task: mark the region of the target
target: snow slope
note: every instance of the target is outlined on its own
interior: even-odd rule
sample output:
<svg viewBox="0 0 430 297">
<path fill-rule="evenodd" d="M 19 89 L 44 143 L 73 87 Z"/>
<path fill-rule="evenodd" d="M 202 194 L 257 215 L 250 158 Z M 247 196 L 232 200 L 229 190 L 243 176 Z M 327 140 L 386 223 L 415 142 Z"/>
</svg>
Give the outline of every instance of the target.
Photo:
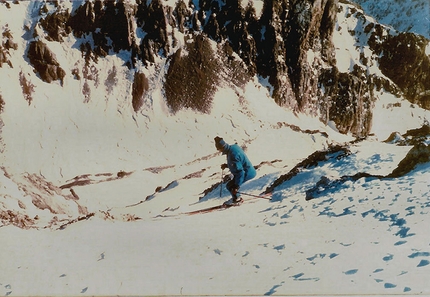
<svg viewBox="0 0 430 297">
<path fill-rule="evenodd" d="M 381 178 L 376 176 L 390 174 L 411 148 L 382 142 L 394 131 L 401 133 L 419 127 L 429 119 L 429 112 L 412 105 L 405 100 L 382 92 L 375 106 L 371 138 L 352 144 L 352 137 L 337 133 L 335 127 L 325 126 L 315 118 L 295 114 L 276 105 L 256 78 L 242 90 L 218 89 L 210 116 L 187 110 L 172 115 L 165 104 L 160 86 L 164 69 L 145 69 L 152 82 L 151 100 L 141 114 L 130 113 L 130 80 L 118 81 L 111 92 L 92 88 L 94 96 L 101 99 L 83 103 L 79 82 L 71 79 L 62 86 L 42 83 L 22 59 L 25 47 L 23 42 L 10 58 L 15 68 L 0 72 L 0 91 L 6 102 L 1 135 L 5 143 L 0 178 L 1 209 L 24 213 L 35 223 L 27 229 L 9 225 L 0 227 L 1 244 L 0 295 L 20 296 L 65 295 L 311 295 L 319 294 L 342 295 L 430 294 L 430 237 L 428 232 L 430 199 L 430 165 L 426 162 L 401 178 Z M 239 207 L 205 214 L 187 215 L 186 212 L 220 204 L 229 198 L 226 189 L 217 187 L 205 196 L 203 192 L 217 184 L 223 177 L 219 165 L 226 161 L 216 151 L 212 139 L 217 135 L 245 146 L 249 158 L 258 168 L 256 178 L 243 185 L 241 192 L 257 195 L 316 151 L 326 149 L 332 144 L 345 144 L 349 152 L 331 154 L 314 166 L 302 168 L 290 179 L 274 189 L 271 201 L 244 195 L 245 203 Z M 34 6 L 21 2 L 9 16 L 0 10 L 1 27 L 7 22 L 14 36 L 26 36 L 21 21 L 31 15 Z M 77 41 L 71 37 L 62 44 L 51 44 L 62 64 L 72 69 L 78 51 L 69 50 Z M 123 69 L 121 56 L 99 60 L 100 81 L 105 81 L 110 71 Z M 22 97 L 18 76 L 24 73 L 36 90 L 32 103 L 12 99 Z M 31 195 L 50 196 L 49 206 L 58 210 L 57 214 L 35 207 Z M 338 60 L 352 52 L 348 65 L 356 62 L 352 47 L 337 51 Z M 338 31 L 337 42 L 352 43 L 348 34 Z M 375 175 L 356 179 L 346 178 L 361 172 Z M 348 7 L 344 4 L 337 21 L 342 22 Z M 63 199 L 72 189 L 76 198 Z M 305 201 L 310 190 L 314 199 Z M 346 29 L 355 24 L 341 24 Z"/>
<path fill-rule="evenodd" d="M 106 220 L 100 216 L 66 226 L 64 230 L 23 230 L 12 227 L 0 228 L 3 237 L 9 239 L 0 247 L 3 257 L 0 278 L 4 294 L 23 295 L 194 295 L 351 294 L 430 294 L 428 287 L 430 268 L 430 241 L 427 227 L 429 223 L 430 189 L 428 182 L 430 168 L 428 163 L 398 179 L 363 178 L 346 182 L 325 190 L 315 199 L 306 202 L 304 192 L 324 176 L 332 180 L 361 171 L 382 174 L 390 173 L 410 148 L 369 140 L 350 147 L 351 154 L 339 159 L 332 156 L 315 167 L 304 169 L 295 177 L 275 190 L 271 201 L 246 197 L 242 206 L 222 211 L 188 216 L 183 212 L 219 203 L 228 199 L 225 188 L 221 199 L 218 190 L 200 203 L 194 190 L 209 180 L 204 176 L 186 180 L 177 180 L 177 184 L 157 194 L 151 200 L 126 208 L 130 194 L 136 195 L 132 187 L 143 188 L 141 175 L 114 182 L 76 189 L 83 196 L 110 205 L 110 216 Z M 287 171 L 280 163 L 260 167 L 257 178 L 244 186 L 242 190 L 257 195 L 273 177 Z M 130 222 L 113 219 L 121 215 L 128 214 Z M 204 160 L 197 163 L 200 168 L 209 165 Z M 173 170 L 163 173 L 163 177 L 175 174 Z M 218 157 L 210 163 L 220 163 L 222 159 Z M 212 176 L 213 182 L 221 176 Z"/>
<path fill-rule="evenodd" d="M 390 1 L 355 0 L 354 2 L 359 4 L 367 14 L 371 15 L 377 19 L 382 24 L 390 25 L 398 31 L 407 32 L 411 32 L 419 34 L 430 40 L 430 3 L 426 0 L 418 0 L 400 1 L 401 0 Z"/>
</svg>

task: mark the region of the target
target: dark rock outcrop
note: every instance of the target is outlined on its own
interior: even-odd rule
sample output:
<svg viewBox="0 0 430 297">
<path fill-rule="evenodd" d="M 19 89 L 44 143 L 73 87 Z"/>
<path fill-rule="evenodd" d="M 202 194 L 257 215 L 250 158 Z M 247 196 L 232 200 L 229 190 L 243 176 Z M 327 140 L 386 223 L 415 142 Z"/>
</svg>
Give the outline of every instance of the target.
<svg viewBox="0 0 430 297">
<path fill-rule="evenodd" d="M 2 33 L 2 37 L 0 45 L 0 69 L 4 63 L 5 63 L 9 65 L 9 67 L 13 68 L 12 62 L 9 60 L 10 54 L 10 49 L 17 50 L 18 46 L 17 44 L 13 42 L 13 37 L 9 29 L 7 28 L 6 27 Z"/>
<path fill-rule="evenodd" d="M 430 141 L 430 125 L 427 123 L 420 128 L 408 130 L 407 132 L 402 135 L 401 134 L 397 132 L 393 132 L 388 138 L 388 139 L 384 141 L 387 143 L 394 143 L 400 146 L 415 146 L 428 142 L 429 139 Z"/>
<path fill-rule="evenodd" d="M 78 37 L 85 35 L 92 35 L 94 42 L 94 52 L 98 53 L 103 56 L 108 54 L 110 49 L 117 53 L 121 50 L 131 50 L 135 44 L 134 36 L 132 26 L 133 28 L 132 18 L 135 14 L 135 8 L 129 4 L 122 1 L 115 2 L 113 1 L 107 1 L 103 2 L 98 0 L 94 2 L 86 1 L 83 5 L 76 9 L 67 22 L 67 25 L 73 29 L 73 34 Z M 107 37 L 111 40 L 111 44 L 109 44 Z"/>
<path fill-rule="evenodd" d="M 421 127 L 421 128 L 409 130 L 404 134 L 394 133 L 386 140 L 386 142 L 397 143 L 398 145 L 413 146 L 410 150 L 391 173 L 387 175 L 382 175 L 372 174 L 365 172 L 358 172 L 353 175 L 346 175 L 339 178 L 330 178 L 323 175 L 320 179 L 314 186 L 306 190 L 306 200 L 309 200 L 325 196 L 332 191 L 339 191 L 346 182 L 354 182 L 362 178 L 371 179 L 376 179 L 380 180 L 398 178 L 406 175 L 417 168 L 420 164 L 425 164 L 430 162 L 430 145 L 427 143 L 430 138 L 430 126 L 426 124 Z M 302 164 L 307 164 L 314 159 L 323 161 L 321 152 L 317 152 L 308 157 L 305 161 L 302 162 L 287 174 L 282 176 L 271 185 L 265 192 L 272 191 L 276 187 L 295 176 L 296 173 Z M 343 157 L 344 155 L 339 155 Z"/>
<path fill-rule="evenodd" d="M 353 72 L 341 73 L 336 66 L 335 52 L 332 36 L 340 7 L 337 0 L 266 0 L 259 16 L 251 4 L 244 7 L 241 0 L 223 1 L 211 0 L 189 1 L 179 0 L 174 7 L 164 6 L 161 0 L 146 1 L 138 0 L 134 4 L 124 1 L 106 1 L 96 0 L 85 2 L 70 13 L 58 6 L 52 14 L 43 11 L 40 23 L 48 34 L 48 39 L 59 41 L 71 31 L 77 38 L 85 36 L 94 40 L 80 46 L 87 63 L 90 59 L 97 63 L 97 57 L 130 50 L 130 60 L 124 64 L 133 69 L 138 63 L 148 66 L 156 62 L 158 58 L 167 59 L 169 67 L 166 77 L 165 93 L 169 104 L 174 112 L 182 108 L 192 108 L 207 112 L 216 83 L 223 79 L 239 88 L 255 75 L 268 80 L 271 85 L 271 96 L 279 105 L 291 108 L 295 111 L 319 116 L 323 122 L 334 121 L 341 133 L 350 133 L 360 137 L 367 135 L 371 128 L 373 103 L 376 99 L 373 90 L 383 89 L 397 95 L 403 94 L 412 102 L 430 109 L 429 59 L 425 52 L 428 42 L 425 38 L 409 33 L 394 35 L 381 25 L 369 22 L 358 8 L 350 6 L 350 15 L 363 23 L 362 33 L 369 35 L 368 43 L 379 63 L 384 77 L 369 74 L 366 68 L 370 58 L 363 53 L 360 57 L 361 66 L 355 65 Z M 204 45 L 206 38 L 213 39 L 221 50 L 215 55 L 221 65 L 211 60 Z M 238 64 L 242 70 L 238 79 L 226 72 L 239 70 Z M 135 110 L 142 106 L 134 96 L 132 105 Z M 179 31 L 185 35 L 187 40 L 179 40 L 175 35 Z M 51 73 L 56 71 L 49 69 L 39 69 L 38 73 Z M 219 72 L 219 77 L 213 77 L 214 69 Z M 184 78 L 190 79 L 188 85 L 183 84 Z M 185 63 L 189 63 L 191 69 L 186 69 Z M 47 80 L 54 79 L 41 74 Z"/>
<path fill-rule="evenodd" d="M 132 89 L 132 105 L 135 112 L 136 112 L 143 106 L 145 93 L 147 92 L 149 88 L 149 84 L 148 80 L 144 74 L 140 72 L 136 72 L 134 78 Z"/>
<path fill-rule="evenodd" d="M 53 81 L 60 80 L 62 83 L 65 76 L 65 72 L 60 66 L 54 54 L 43 42 L 39 41 L 34 41 L 30 43 L 27 56 L 30 60 L 30 62 L 38 73 L 43 81 L 50 83 Z"/>
<path fill-rule="evenodd" d="M 266 194 L 273 192 L 275 188 L 279 186 L 285 182 L 291 179 L 300 173 L 302 169 L 316 167 L 320 162 L 324 162 L 330 159 L 335 158 L 339 160 L 351 154 L 348 146 L 337 145 L 333 145 L 325 150 L 317 151 L 308 156 L 308 157 L 299 163 L 292 169 L 288 173 L 281 176 L 277 179 L 269 186 L 268 186 L 264 192 Z"/>
<path fill-rule="evenodd" d="M 0 114 L 3 113 L 5 106 L 5 102 L 2 96 L 1 95 L 0 93 Z M 0 129 L 2 125 L 1 120 L 0 119 Z"/>
<path fill-rule="evenodd" d="M 140 46 L 140 54 L 138 57 L 144 61 L 147 61 L 153 63 L 155 54 L 160 53 L 166 57 L 169 50 L 169 46 L 167 32 L 167 26 L 168 24 L 165 16 L 166 12 L 165 9 L 160 0 L 152 0 L 148 6 L 146 4 L 147 1 L 141 1 L 138 6 L 136 14 L 137 24 L 146 34 Z"/>
<path fill-rule="evenodd" d="M 428 41 L 424 37 L 411 33 L 400 33 L 399 35 L 393 36 L 387 35 L 380 44 L 374 43 L 370 44 L 379 56 L 380 54 L 379 62 L 382 73 L 391 79 L 403 92 L 405 96 L 410 102 L 415 103 L 426 109 L 430 109 L 430 60 L 425 51 Z"/>
<path fill-rule="evenodd" d="M 336 126 L 341 133 L 351 133 L 359 137 L 365 137 L 370 131 L 373 117 L 372 110 L 374 100 L 373 89 L 373 83 L 368 81 L 365 77 L 356 75 L 353 73 L 341 73 L 335 68 L 322 72 L 320 78 L 320 85 L 326 92 L 320 95 L 320 110 L 324 121 L 333 120 L 336 124 Z"/>
<path fill-rule="evenodd" d="M 430 162 L 430 145 L 423 143 L 419 143 L 414 146 L 408 153 L 402 161 L 401 161 L 393 172 L 386 177 L 390 178 L 394 178 L 402 176 L 406 174 L 415 169 L 417 165 L 425 163 Z"/>
<path fill-rule="evenodd" d="M 67 23 L 70 17 L 70 14 L 68 10 L 63 10 L 59 5 L 56 12 L 47 15 L 40 20 L 40 24 L 47 33 L 47 40 L 51 41 L 55 41 L 62 42 L 64 37 L 71 33 L 71 29 Z"/>
<path fill-rule="evenodd" d="M 211 107 L 213 94 L 217 87 L 219 70 L 219 66 L 216 59 L 214 59 L 214 53 L 207 38 L 201 34 L 193 36 L 186 44 L 186 52 L 180 49 L 169 58 L 170 64 L 166 75 L 165 88 L 166 99 L 173 112 L 177 112 L 182 108 L 190 108 L 203 113 L 209 112 Z"/>
</svg>

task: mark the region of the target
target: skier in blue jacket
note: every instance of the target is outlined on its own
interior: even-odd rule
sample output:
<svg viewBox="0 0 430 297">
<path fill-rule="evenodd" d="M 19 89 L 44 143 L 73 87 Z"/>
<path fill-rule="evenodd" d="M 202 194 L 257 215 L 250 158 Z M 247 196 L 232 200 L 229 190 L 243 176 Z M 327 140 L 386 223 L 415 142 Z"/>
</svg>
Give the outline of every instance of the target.
<svg viewBox="0 0 430 297">
<path fill-rule="evenodd" d="M 252 164 L 244 152 L 241 147 L 236 144 L 232 145 L 227 144 L 223 139 L 218 136 L 214 138 L 215 142 L 215 146 L 217 150 L 221 152 L 227 156 L 227 163 L 221 165 L 221 170 L 228 168 L 234 177 L 227 183 L 226 187 L 232 196 L 232 202 L 235 203 L 242 202 L 238 192 L 241 185 L 245 182 L 255 177 L 256 175 L 256 171 Z"/>
</svg>

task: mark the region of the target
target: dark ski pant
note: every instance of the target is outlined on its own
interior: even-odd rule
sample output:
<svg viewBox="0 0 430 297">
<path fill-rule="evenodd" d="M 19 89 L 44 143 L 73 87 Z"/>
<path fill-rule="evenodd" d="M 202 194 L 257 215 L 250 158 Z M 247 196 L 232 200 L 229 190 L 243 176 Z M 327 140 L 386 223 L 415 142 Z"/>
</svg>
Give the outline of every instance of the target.
<svg viewBox="0 0 430 297">
<path fill-rule="evenodd" d="M 238 195 L 233 195 L 232 192 L 233 188 L 236 186 L 234 180 L 230 180 L 227 184 L 226 187 L 228 191 L 229 191 L 232 196 L 232 198 L 236 200 L 238 197 Z"/>
<path fill-rule="evenodd" d="M 239 194 L 235 195 L 232 194 L 232 191 L 236 185 L 234 181 L 234 179 L 233 179 L 229 181 L 226 186 L 227 190 L 229 191 L 231 195 L 234 200 L 238 199 L 240 195 Z M 245 182 L 255 177 L 255 174 L 251 176 L 247 178 L 246 178 L 244 182 Z"/>
</svg>

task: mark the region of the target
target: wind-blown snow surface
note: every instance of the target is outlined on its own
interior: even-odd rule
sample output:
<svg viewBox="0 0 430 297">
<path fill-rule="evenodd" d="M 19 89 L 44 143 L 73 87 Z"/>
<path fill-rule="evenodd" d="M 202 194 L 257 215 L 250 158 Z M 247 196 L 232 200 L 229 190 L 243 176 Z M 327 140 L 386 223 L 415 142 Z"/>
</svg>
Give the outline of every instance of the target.
<svg viewBox="0 0 430 297">
<path fill-rule="evenodd" d="M 202 192 L 221 180 L 220 166 L 226 158 L 214 152 L 213 137 L 220 134 L 227 141 L 246 145 L 249 158 L 259 167 L 257 177 L 244 185 L 240 191 L 256 195 L 310 154 L 331 144 L 349 142 L 351 137 L 339 134 L 314 118 L 298 116 L 277 106 L 257 80 L 249 83 L 244 90 L 218 89 L 210 116 L 186 111 L 170 116 L 157 83 L 163 77 L 155 71 L 147 74 L 153 79 L 152 100 L 140 114 L 130 113 L 130 81 L 119 81 L 112 93 L 96 93 L 98 100 L 82 103 L 78 82 L 67 78 L 64 86 L 41 83 L 22 59 L 26 46 L 22 43 L 10 58 L 15 68 L 0 72 L 0 89 L 6 102 L 1 136 L 6 144 L 2 169 L 10 173 L 0 176 L 2 205 L 10 209 L 23 209 L 31 217 L 39 216 L 35 228 L 24 230 L 10 225 L 0 227 L 1 244 L 0 295 L 7 295 L 268 295 L 283 294 L 430 294 L 430 235 L 428 228 L 430 221 L 430 167 L 427 162 L 401 178 L 383 178 L 371 177 L 347 180 L 340 178 L 362 172 L 378 175 L 388 175 L 411 148 L 382 143 L 394 130 L 402 133 L 421 126 L 430 113 L 390 94 L 380 93 L 375 106 L 371 138 L 349 146 L 350 154 L 330 155 L 316 166 L 305 169 L 273 191 L 272 201 L 245 196 L 243 206 L 205 214 L 186 215 L 185 212 L 220 204 L 229 198 L 227 190 L 217 188 L 201 200 Z M 68 211 L 53 221 L 50 211 L 36 208 L 20 183 L 26 176 L 25 172 L 42 175 L 57 186 L 72 182 L 75 175 L 90 184 L 73 187 L 79 202 L 93 217 L 70 224 L 69 220 L 78 218 L 78 208 L 72 200 L 58 206 Z M 69 50 L 77 41 L 70 38 L 54 50 L 62 66 L 73 67 L 74 56 L 81 53 Z M 11 101 L 22 96 L 18 80 L 20 70 L 27 74 L 36 89 L 31 106 L 24 100 Z M 99 61 L 99 69 L 122 69 L 121 57 L 109 57 Z M 14 36 L 25 35 L 21 23 L 14 23 L 12 17 L 1 14 L 0 22 L 7 20 Z M 16 20 L 22 20 L 32 9 L 22 3 L 12 7 Z M 306 190 L 315 189 L 317 182 L 329 180 L 331 186 L 317 189 L 314 200 L 306 201 Z M 121 171 L 130 172 L 123 178 L 109 180 L 109 176 Z M 340 32 L 335 38 L 342 40 L 347 35 Z M 51 221 L 53 228 L 43 228 Z M 346 52 L 338 52 L 339 59 Z"/>
</svg>

